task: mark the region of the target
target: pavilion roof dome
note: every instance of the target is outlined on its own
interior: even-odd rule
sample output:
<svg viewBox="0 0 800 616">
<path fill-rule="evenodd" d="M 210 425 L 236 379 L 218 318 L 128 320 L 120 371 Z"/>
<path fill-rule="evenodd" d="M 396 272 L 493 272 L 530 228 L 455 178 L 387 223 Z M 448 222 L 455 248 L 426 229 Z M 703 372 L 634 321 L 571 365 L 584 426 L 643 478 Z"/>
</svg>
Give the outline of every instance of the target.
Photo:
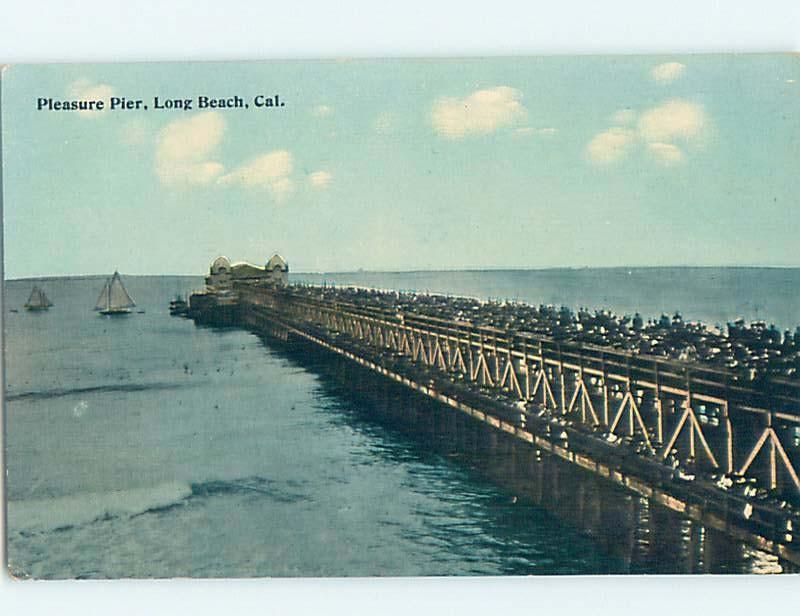
<svg viewBox="0 0 800 616">
<path fill-rule="evenodd" d="M 285 259 L 279 254 L 275 253 L 268 261 L 266 265 L 267 269 L 272 269 L 279 265 L 283 269 L 288 269 L 288 265 Z"/>
<path fill-rule="evenodd" d="M 229 271 L 231 268 L 231 261 L 225 256 L 219 256 L 212 262 L 211 267 L 211 274 L 216 273 L 223 269 Z"/>
</svg>

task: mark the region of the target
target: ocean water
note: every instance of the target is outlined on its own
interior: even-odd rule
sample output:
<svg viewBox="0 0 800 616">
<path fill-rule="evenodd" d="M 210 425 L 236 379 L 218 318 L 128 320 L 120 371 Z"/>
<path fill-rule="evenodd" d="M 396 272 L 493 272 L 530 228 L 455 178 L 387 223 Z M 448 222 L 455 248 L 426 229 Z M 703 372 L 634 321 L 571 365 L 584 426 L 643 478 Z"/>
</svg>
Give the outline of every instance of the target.
<svg viewBox="0 0 800 616">
<path fill-rule="evenodd" d="M 18 577 L 51 578 L 562 574 L 719 571 L 781 571 L 781 564 L 765 554 L 731 542 L 550 460 L 540 460 L 421 401 L 301 348 L 278 346 L 242 330 L 203 328 L 168 314 L 167 305 L 176 292 L 188 292 L 203 283 L 200 277 L 125 277 L 123 281 L 143 312 L 120 318 L 100 317 L 91 310 L 104 281 L 98 278 L 45 280 L 41 283 L 55 305 L 44 314 L 22 311 L 32 281 L 6 281 L 4 301 L 6 372 L 7 551 L 10 571 Z M 471 294 L 496 295 L 502 285 L 488 272 L 484 291 L 471 275 Z M 790 315 L 795 308 L 783 306 L 773 313 Z M 392 275 L 377 285 L 391 286 Z"/>
</svg>

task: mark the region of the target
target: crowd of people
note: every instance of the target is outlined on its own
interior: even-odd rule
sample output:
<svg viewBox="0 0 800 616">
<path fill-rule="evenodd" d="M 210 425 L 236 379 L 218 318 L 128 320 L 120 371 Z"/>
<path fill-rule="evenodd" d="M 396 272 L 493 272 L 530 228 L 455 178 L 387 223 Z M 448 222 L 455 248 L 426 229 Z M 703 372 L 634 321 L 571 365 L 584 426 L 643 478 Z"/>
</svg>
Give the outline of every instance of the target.
<svg viewBox="0 0 800 616">
<path fill-rule="evenodd" d="M 539 305 L 505 301 L 490 301 L 464 297 L 368 289 L 356 287 L 294 287 L 300 292 L 311 293 L 328 300 L 358 303 L 404 313 L 427 315 L 449 320 L 544 336 L 560 341 L 589 344 L 682 361 L 696 362 L 733 371 L 741 378 L 754 379 L 766 376 L 800 379 L 800 326 L 793 332 L 787 330 L 783 333 L 774 326 L 758 320 L 747 325 L 742 318 L 728 324 L 725 328 L 710 327 L 702 323 L 685 321 L 679 313 L 646 320 L 640 315 L 619 315 L 607 310 L 590 310 L 581 308 L 577 312 L 565 306 Z"/>
</svg>

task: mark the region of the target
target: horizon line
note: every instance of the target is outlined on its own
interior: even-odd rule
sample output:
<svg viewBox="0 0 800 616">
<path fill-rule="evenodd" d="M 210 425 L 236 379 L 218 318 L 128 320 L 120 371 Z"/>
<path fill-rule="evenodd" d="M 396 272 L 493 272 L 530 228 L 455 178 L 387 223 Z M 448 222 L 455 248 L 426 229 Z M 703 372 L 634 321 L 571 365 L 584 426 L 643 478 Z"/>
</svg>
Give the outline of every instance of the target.
<svg viewBox="0 0 800 616">
<path fill-rule="evenodd" d="M 529 271 L 624 270 L 663 269 L 800 269 L 800 265 L 732 265 L 644 265 L 558 266 L 538 267 L 522 266 L 470 267 L 401 269 L 366 269 L 362 268 L 337 270 L 303 270 L 295 272 L 290 271 L 289 275 L 333 275 L 356 274 L 404 274 L 456 272 L 472 273 L 480 272 Z M 102 273 L 87 273 L 83 274 L 47 274 L 33 275 L 10 278 L 3 278 L 4 282 L 12 282 L 30 280 L 96 278 L 107 278 L 110 274 Z M 181 277 L 206 276 L 205 272 L 199 273 L 129 273 L 123 275 L 133 277 Z"/>
</svg>

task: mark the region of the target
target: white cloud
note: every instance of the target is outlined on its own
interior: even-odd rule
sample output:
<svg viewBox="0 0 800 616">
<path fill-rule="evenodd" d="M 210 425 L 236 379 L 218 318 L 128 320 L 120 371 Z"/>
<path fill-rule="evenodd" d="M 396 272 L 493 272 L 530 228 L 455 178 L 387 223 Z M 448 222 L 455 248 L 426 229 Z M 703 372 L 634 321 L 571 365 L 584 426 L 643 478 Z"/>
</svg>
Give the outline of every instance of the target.
<svg viewBox="0 0 800 616">
<path fill-rule="evenodd" d="M 648 150 L 653 157 L 659 162 L 665 165 L 671 165 L 679 163 L 684 160 L 684 155 L 682 150 L 673 144 L 658 142 L 648 143 Z"/>
<path fill-rule="evenodd" d="M 225 131 L 225 121 L 219 112 L 204 112 L 189 118 L 176 120 L 165 126 L 158 135 L 156 155 L 156 170 L 163 183 L 173 185 L 186 185 L 207 184 L 213 181 L 223 173 L 224 169 L 223 165 L 211 159 L 214 151 L 219 144 Z"/>
<path fill-rule="evenodd" d="M 662 83 L 670 83 L 681 77 L 686 67 L 682 64 L 677 62 L 670 62 L 656 65 L 651 71 L 651 76 L 653 80 Z"/>
<path fill-rule="evenodd" d="M 259 156 L 226 174 L 219 178 L 218 182 L 222 185 L 232 185 L 236 184 L 252 188 L 267 188 L 274 198 L 279 201 L 290 195 L 294 190 L 294 183 L 290 177 L 293 170 L 293 158 L 290 152 L 283 150 L 277 150 Z"/>
<path fill-rule="evenodd" d="M 332 174 L 327 171 L 322 170 L 311 173 L 308 178 L 310 183 L 312 187 L 319 189 L 327 188 L 330 184 L 333 178 Z"/>
<path fill-rule="evenodd" d="M 558 129 L 551 127 L 547 127 L 545 128 L 541 128 L 537 130 L 538 134 L 543 135 L 550 136 L 554 135 L 558 133 Z"/>
<path fill-rule="evenodd" d="M 326 105 L 317 105 L 312 109 L 312 113 L 315 117 L 322 118 L 330 116 L 333 112 L 332 108 Z"/>
<path fill-rule="evenodd" d="M 630 148 L 634 143 L 636 139 L 636 133 L 632 130 L 620 127 L 612 127 L 594 137 L 587 146 L 587 153 L 593 162 L 600 164 L 611 164 L 616 162 L 626 156 Z"/>
<path fill-rule="evenodd" d="M 643 138 L 648 141 L 671 141 L 675 139 L 692 139 L 700 133 L 706 124 L 706 116 L 703 106 L 680 99 L 673 99 L 659 106 L 645 111 L 641 116 L 638 123 L 638 129 Z"/>
<path fill-rule="evenodd" d="M 249 188 L 262 188 L 268 190 L 277 201 L 281 201 L 294 192 L 295 187 L 291 176 L 293 169 L 293 158 L 291 153 L 285 150 L 277 150 L 259 155 L 242 165 L 227 172 L 223 164 L 214 160 L 216 151 L 222 140 L 226 129 L 224 118 L 219 112 L 204 112 L 188 118 L 176 120 L 165 126 L 158 135 L 156 154 L 156 170 L 163 183 L 174 186 L 208 185 L 214 183 L 219 186 L 243 186 Z"/>
<path fill-rule="evenodd" d="M 609 164 L 619 161 L 632 151 L 637 144 L 643 146 L 660 164 L 671 165 L 683 162 L 685 158 L 684 146 L 698 142 L 706 131 L 708 120 L 705 110 L 702 105 L 679 99 L 672 99 L 658 106 L 646 110 L 636 119 L 636 114 L 628 110 L 617 112 L 612 118 L 622 124 L 636 124 L 635 129 L 620 126 L 616 126 L 596 135 L 587 146 L 587 152 L 592 161 L 601 164 Z"/>
<path fill-rule="evenodd" d="M 106 104 L 106 108 L 102 111 L 77 111 L 78 115 L 82 118 L 89 119 L 98 117 L 107 111 L 110 99 L 115 93 L 114 89 L 109 84 L 96 84 L 84 78 L 76 81 L 70 84 L 67 89 L 67 95 L 70 99 L 89 100 L 103 100 Z"/>
<path fill-rule="evenodd" d="M 473 134 L 488 134 L 502 127 L 513 124 L 527 116 L 527 111 L 520 101 L 522 96 L 519 91 L 507 86 L 501 86 L 477 91 L 462 99 L 445 97 L 437 99 L 432 106 L 431 120 L 434 130 L 447 139 L 460 139 Z"/>
</svg>

